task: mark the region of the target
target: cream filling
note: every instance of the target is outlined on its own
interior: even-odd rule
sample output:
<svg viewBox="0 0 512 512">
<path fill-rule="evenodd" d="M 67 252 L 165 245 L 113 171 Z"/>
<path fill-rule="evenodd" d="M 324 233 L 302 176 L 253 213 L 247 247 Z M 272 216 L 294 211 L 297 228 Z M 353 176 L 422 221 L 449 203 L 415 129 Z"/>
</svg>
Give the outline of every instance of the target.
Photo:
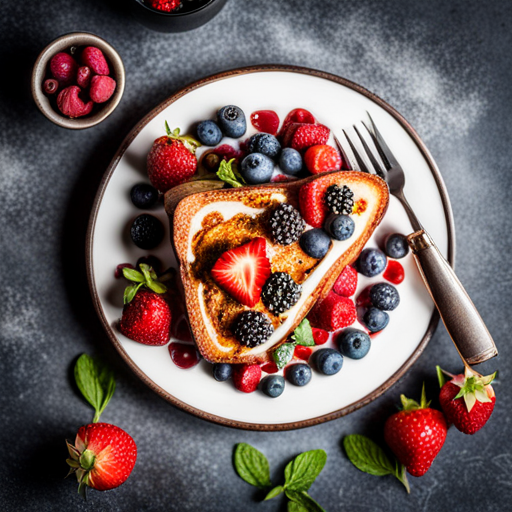
<svg viewBox="0 0 512 512">
<path fill-rule="evenodd" d="M 349 186 L 354 193 L 354 201 L 364 198 L 367 202 L 366 210 L 361 214 L 351 216 L 355 224 L 355 229 L 353 234 L 348 240 L 342 241 L 333 240 L 330 250 L 302 285 L 302 293 L 298 302 L 288 311 L 284 314 L 286 318 L 274 332 L 268 341 L 246 352 L 253 355 L 257 355 L 267 351 L 283 339 L 294 323 L 296 316 L 306 300 L 311 295 L 332 266 L 351 246 L 361 236 L 378 205 L 376 199 L 368 185 L 357 183 Z M 224 201 L 207 205 L 197 212 L 192 220 L 188 244 L 188 262 L 192 263 L 195 259 L 192 250 L 192 243 L 193 237 L 202 227 L 202 222 L 207 215 L 213 212 L 221 213 L 225 221 L 240 213 L 249 215 L 253 218 L 257 215 L 262 213 L 265 209 L 251 208 L 238 201 Z M 202 282 L 198 287 L 198 296 L 201 312 L 209 335 L 212 341 L 218 349 L 224 352 L 232 349 L 219 344 L 217 333 L 209 318 L 204 301 Z M 281 202 L 286 199 L 283 194 L 277 193 L 271 197 Z"/>
</svg>

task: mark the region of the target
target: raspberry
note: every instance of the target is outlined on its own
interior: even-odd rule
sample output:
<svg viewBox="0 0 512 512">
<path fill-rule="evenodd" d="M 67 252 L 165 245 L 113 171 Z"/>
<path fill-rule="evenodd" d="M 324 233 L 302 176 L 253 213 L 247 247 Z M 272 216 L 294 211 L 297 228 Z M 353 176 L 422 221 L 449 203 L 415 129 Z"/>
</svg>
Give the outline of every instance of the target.
<svg viewBox="0 0 512 512">
<path fill-rule="evenodd" d="M 57 97 L 57 105 L 60 111 L 65 115 L 74 118 L 84 116 L 90 113 L 93 107 L 93 102 L 91 101 L 84 103 L 82 99 L 78 96 L 81 90 L 78 86 L 73 85 L 62 90 Z"/>
<path fill-rule="evenodd" d="M 58 81 L 54 79 L 47 79 L 44 83 L 43 85 L 43 89 L 46 94 L 49 95 L 55 94 L 57 92 L 59 85 Z"/>
<path fill-rule="evenodd" d="M 78 68 L 77 77 L 77 85 L 82 88 L 86 88 L 90 85 L 91 77 L 91 70 L 90 68 L 86 66 L 81 66 L 83 67 Z"/>
<path fill-rule="evenodd" d="M 90 68 L 92 72 L 98 75 L 110 75 L 109 67 L 105 58 L 102 51 L 95 47 L 90 46 L 85 48 L 82 53 L 81 57 L 82 65 Z"/>
<path fill-rule="evenodd" d="M 353 296 L 356 290 L 358 281 L 358 275 L 356 270 L 351 266 L 347 265 L 343 270 L 336 281 L 333 287 L 333 291 L 340 296 L 349 297 Z"/>
<path fill-rule="evenodd" d="M 320 303 L 315 306 L 312 311 L 312 318 L 315 324 L 321 328 L 331 332 L 352 325 L 355 321 L 357 316 L 355 306 L 352 300 L 348 298 L 340 296 L 331 291 L 328 296 Z"/>
<path fill-rule="evenodd" d="M 250 393 L 256 390 L 261 378 L 261 369 L 259 365 L 251 365 L 244 364 L 240 365 L 236 365 L 233 374 L 233 381 L 236 389 L 245 393 Z"/>
<path fill-rule="evenodd" d="M 107 101 L 111 97 L 115 90 L 116 86 L 116 81 L 108 76 L 97 75 L 91 78 L 90 95 L 93 102 L 98 103 L 103 103 Z"/>
<path fill-rule="evenodd" d="M 306 361 L 308 361 L 312 353 L 312 348 L 307 346 L 297 345 L 294 350 L 294 357 Z"/>
<path fill-rule="evenodd" d="M 71 84 L 75 79 L 78 67 L 77 63 L 72 56 L 64 52 L 60 52 L 53 56 L 50 62 L 50 71 L 53 76 L 61 85 L 65 86 Z"/>
<path fill-rule="evenodd" d="M 293 149 L 300 150 L 308 148 L 315 145 L 324 145 L 327 143 L 330 133 L 330 129 L 323 125 L 317 125 L 307 124 L 298 127 L 294 133 L 290 145 Z"/>
<path fill-rule="evenodd" d="M 149 5 L 154 9 L 164 12 L 171 12 L 179 8 L 181 4 L 180 0 L 148 0 Z"/>
</svg>

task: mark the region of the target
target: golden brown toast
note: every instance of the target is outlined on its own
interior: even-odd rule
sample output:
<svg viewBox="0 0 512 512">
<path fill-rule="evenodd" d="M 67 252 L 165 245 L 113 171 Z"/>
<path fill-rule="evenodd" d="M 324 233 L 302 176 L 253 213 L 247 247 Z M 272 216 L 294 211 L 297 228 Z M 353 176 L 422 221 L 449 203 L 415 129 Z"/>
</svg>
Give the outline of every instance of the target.
<svg viewBox="0 0 512 512">
<path fill-rule="evenodd" d="M 193 335 L 202 356 L 210 362 L 241 363 L 259 363 L 271 360 L 271 352 L 286 340 L 316 302 L 326 296 L 344 267 L 356 259 L 386 211 L 389 199 L 387 184 L 377 176 L 351 171 L 339 171 L 310 177 L 293 182 L 217 190 L 197 193 L 184 198 L 177 205 L 166 196 L 166 210 L 173 222 L 173 243 L 180 266 L 180 271 L 185 293 L 187 310 Z M 347 185 L 354 193 L 354 219 L 356 226 L 353 236 L 344 242 L 333 241 L 327 254 L 319 260 L 306 255 L 297 242 L 284 246 L 274 243 L 269 229 L 269 215 L 279 202 L 287 202 L 299 210 L 299 191 L 302 186 L 314 180 L 321 180 L 324 185 Z M 216 283 L 211 274 L 212 267 L 223 253 L 248 242 L 257 237 L 265 237 L 272 272 L 287 272 L 297 284 L 302 284 L 302 295 L 295 306 L 277 317 L 267 310 L 261 300 L 252 309 L 240 304 Z M 237 316 L 248 309 L 264 312 L 271 320 L 275 330 L 268 341 L 252 348 L 241 345 L 234 337 L 233 325 Z"/>
</svg>

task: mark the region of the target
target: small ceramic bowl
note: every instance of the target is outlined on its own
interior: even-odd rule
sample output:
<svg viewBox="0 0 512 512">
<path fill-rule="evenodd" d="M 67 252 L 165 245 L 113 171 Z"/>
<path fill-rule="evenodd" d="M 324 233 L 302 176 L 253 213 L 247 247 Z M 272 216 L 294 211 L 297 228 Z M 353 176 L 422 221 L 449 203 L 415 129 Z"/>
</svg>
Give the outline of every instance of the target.
<svg viewBox="0 0 512 512">
<path fill-rule="evenodd" d="M 70 129 L 85 129 L 98 124 L 110 115 L 115 109 L 119 103 L 123 94 L 125 85 L 125 69 L 121 58 L 115 49 L 103 39 L 93 34 L 85 32 L 74 32 L 60 37 L 49 44 L 41 53 L 34 64 L 31 83 L 32 94 L 35 102 L 42 113 L 52 122 L 62 127 Z M 54 55 L 60 52 L 72 50 L 84 46 L 93 46 L 99 48 L 103 53 L 110 67 L 110 76 L 116 80 L 116 88 L 111 98 L 103 104 L 95 105 L 93 111 L 87 116 L 76 118 L 70 118 L 61 114 L 55 105 L 55 99 L 51 100 L 43 91 L 43 82 L 47 78 L 49 62 Z"/>
<path fill-rule="evenodd" d="M 191 30 L 200 27 L 212 19 L 222 8 L 227 0 L 181 0 L 182 4 L 181 8 L 176 12 L 172 12 L 168 13 L 154 9 L 142 0 L 130 0 L 130 6 L 133 16 L 144 26 L 152 30 L 163 32 L 182 32 Z"/>
</svg>

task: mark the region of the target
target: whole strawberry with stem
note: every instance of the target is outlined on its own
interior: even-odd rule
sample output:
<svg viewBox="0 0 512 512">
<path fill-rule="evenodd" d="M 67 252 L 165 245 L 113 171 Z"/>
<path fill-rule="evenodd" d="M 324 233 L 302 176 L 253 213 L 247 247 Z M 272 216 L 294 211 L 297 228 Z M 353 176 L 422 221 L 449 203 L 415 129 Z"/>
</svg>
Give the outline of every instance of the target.
<svg viewBox="0 0 512 512">
<path fill-rule="evenodd" d="M 427 472 L 443 445 L 447 434 L 447 426 L 445 418 L 440 411 L 430 408 L 425 396 L 425 387 L 423 386 L 420 404 L 401 395 L 401 400 L 403 407 L 401 411 L 391 416 L 385 423 L 384 432 L 385 441 L 398 459 L 406 468 L 409 473 L 414 476 L 422 476 Z"/>
<path fill-rule="evenodd" d="M 163 295 L 167 292 L 167 287 L 159 281 L 155 272 L 149 265 L 142 263 L 138 266 L 141 271 L 123 267 L 123 276 L 133 283 L 125 289 L 124 298 L 124 305 L 122 317 L 119 323 L 119 331 L 132 340 L 149 345 L 164 345 L 170 340 L 171 310 Z"/>
<path fill-rule="evenodd" d="M 438 365 L 436 368 L 441 389 L 439 397 L 440 403 L 447 421 L 452 424 L 460 431 L 466 434 L 472 435 L 482 428 L 491 416 L 495 405 L 496 399 L 491 383 L 496 378 L 496 372 L 491 375 L 483 376 L 466 367 L 464 374 L 453 375 L 443 370 Z M 447 382 L 446 376 L 451 377 Z"/>
<path fill-rule="evenodd" d="M 100 416 L 113 396 L 115 389 L 115 382 L 113 374 L 101 361 L 92 358 L 86 354 L 82 354 L 75 363 L 74 373 L 77 386 L 85 398 L 95 410 L 95 415 L 92 423 L 81 427 L 76 436 L 74 445 L 66 441 L 70 457 L 66 461 L 70 467 L 69 475 L 75 473 L 79 484 L 78 492 L 85 498 L 86 486 L 99 490 L 108 490 L 117 487 L 126 481 L 135 465 L 137 454 L 137 447 L 132 437 L 119 427 L 105 423 L 99 423 Z"/>
<path fill-rule="evenodd" d="M 152 185 L 163 193 L 167 192 L 170 188 L 174 187 L 191 179 L 197 171 L 197 159 L 195 155 L 196 149 L 202 145 L 199 142 L 188 135 L 181 136 L 179 127 L 171 131 L 167 122 L 165 123 L 167 135 L 159 138 L 155 140 L 147 158 L 147 172 Z"/>
</svg>

